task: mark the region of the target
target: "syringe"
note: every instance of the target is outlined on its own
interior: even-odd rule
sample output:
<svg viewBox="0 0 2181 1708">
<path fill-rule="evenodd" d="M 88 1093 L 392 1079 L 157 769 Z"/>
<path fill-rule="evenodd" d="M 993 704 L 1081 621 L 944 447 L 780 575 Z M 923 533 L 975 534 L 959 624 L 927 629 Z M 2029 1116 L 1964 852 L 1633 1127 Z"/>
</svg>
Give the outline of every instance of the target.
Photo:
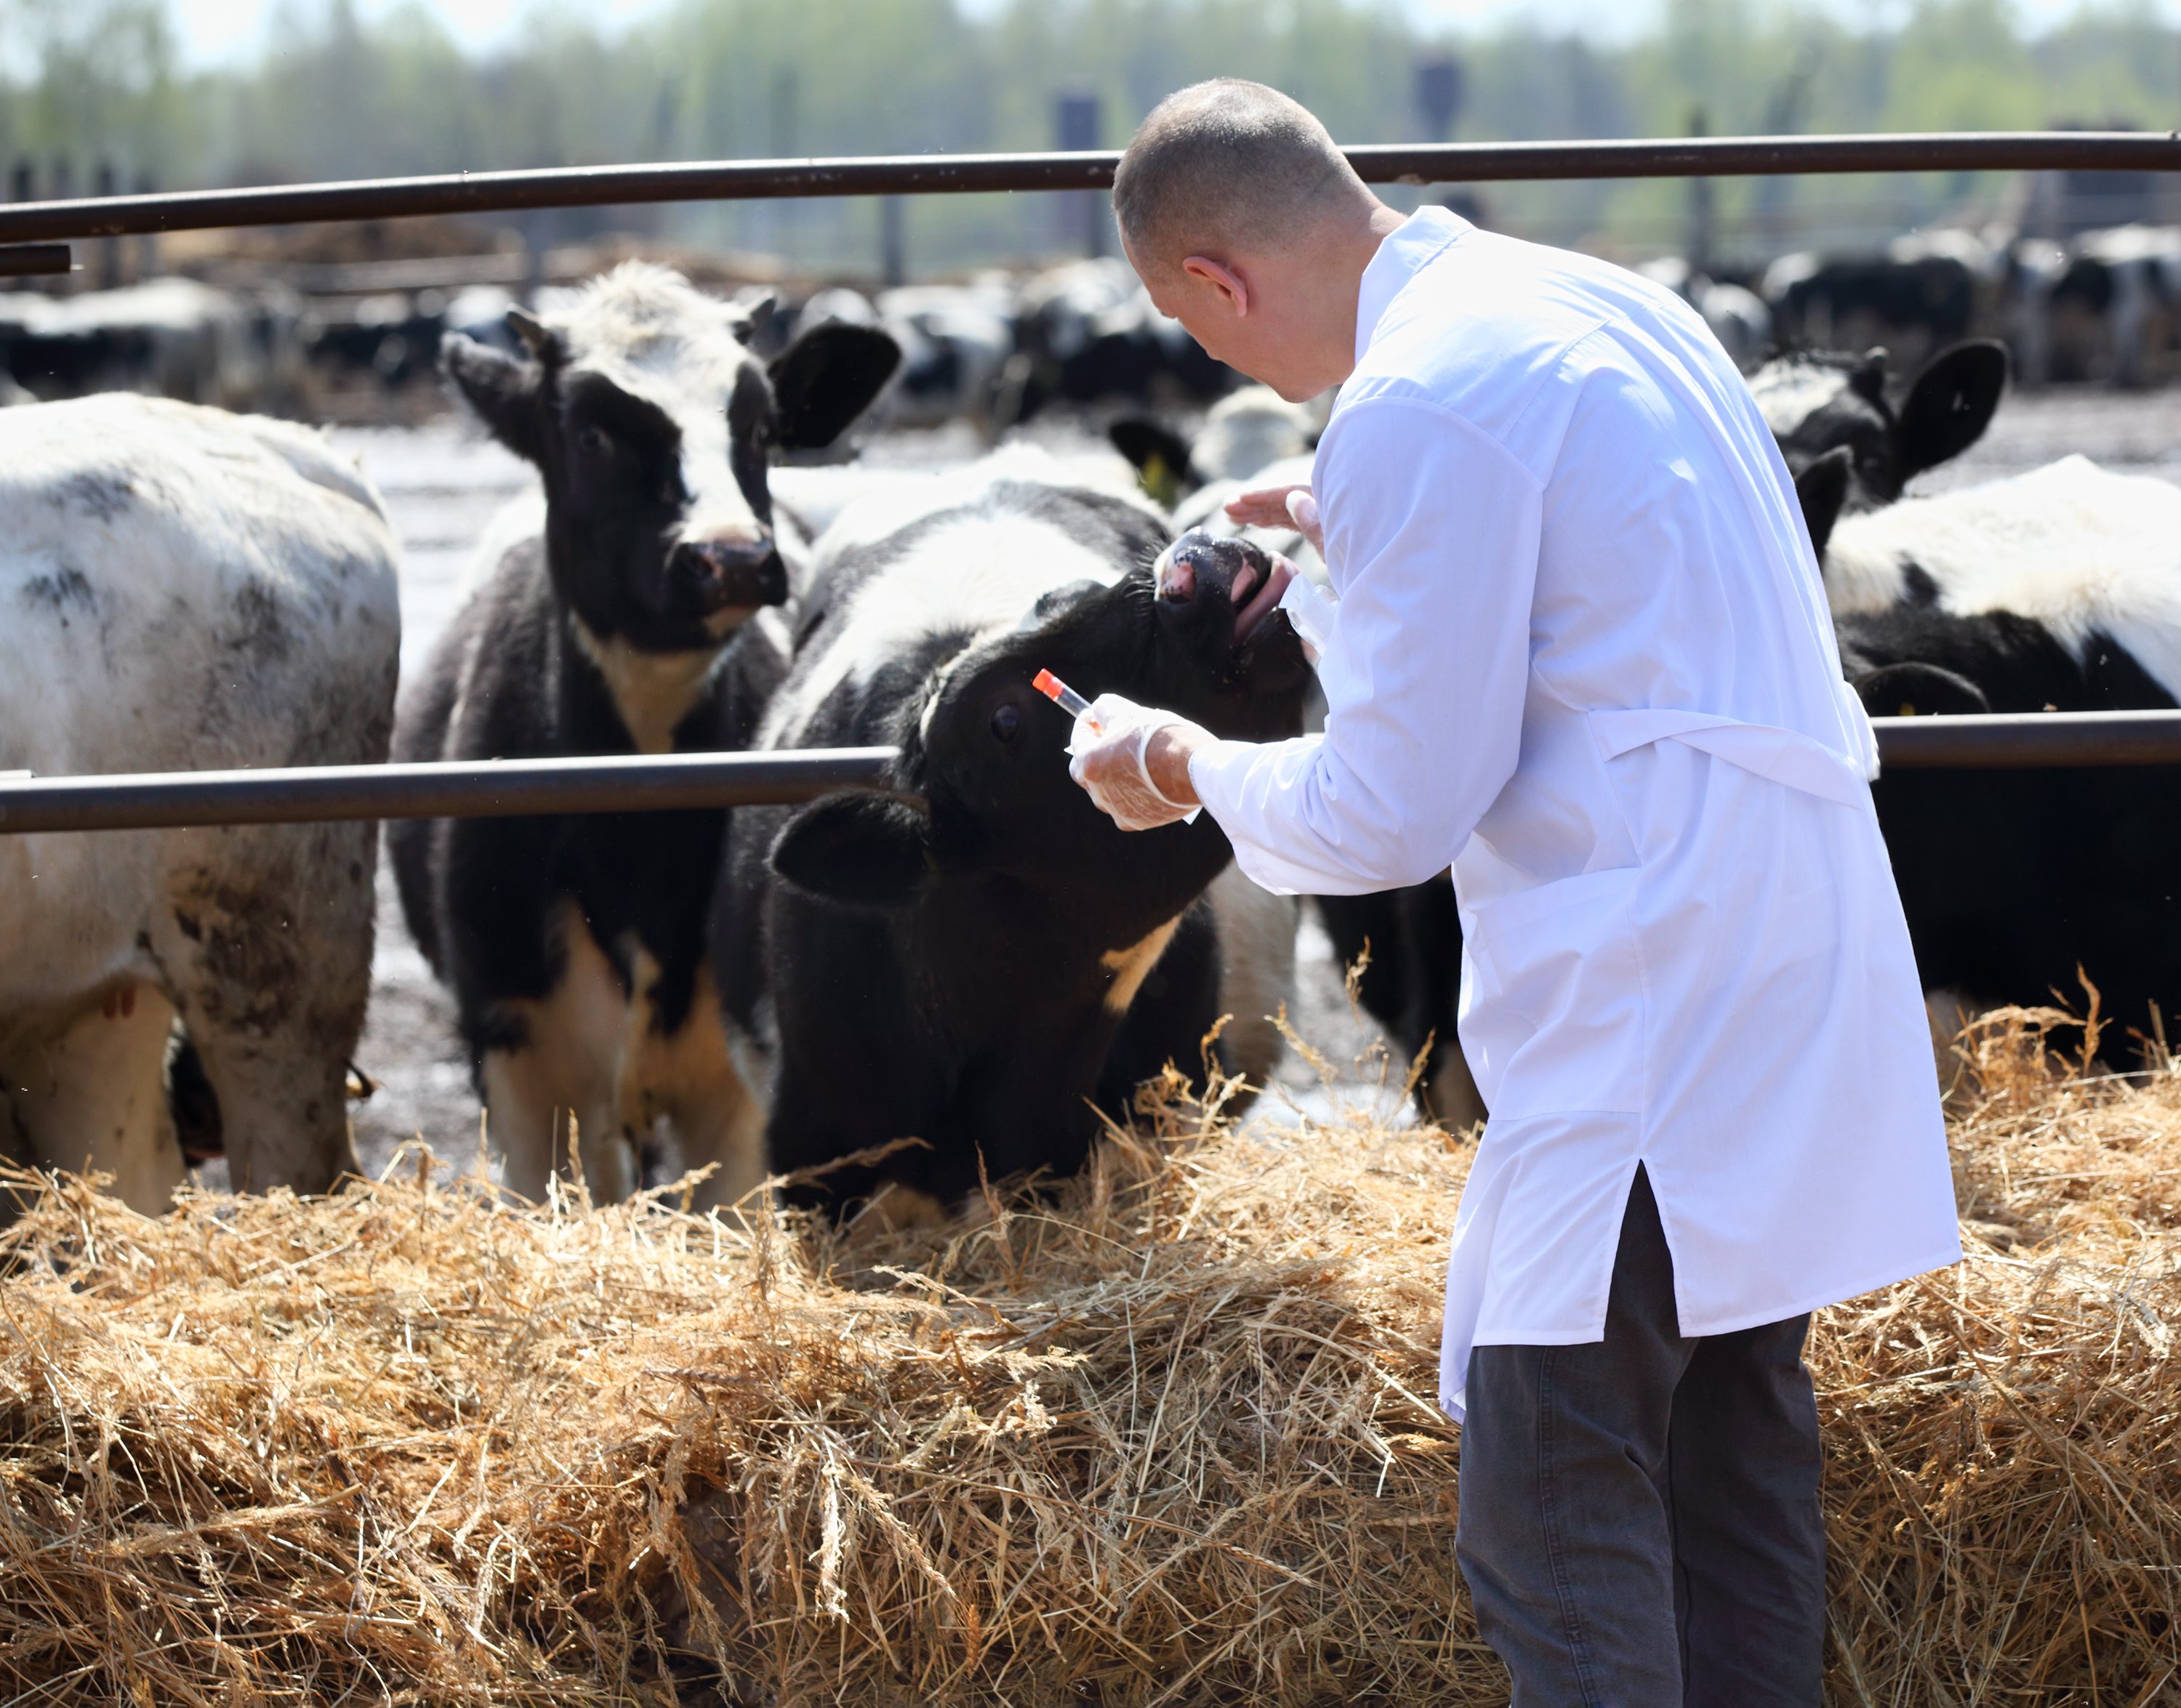
<svg viewBox="0 0 2181 1708">
<path fill-rule="evenodd" d="M 1033 686 L 1072 717 L 1081 718 L 1090 710 L 1090 703 L 1047 669 L 1041 669 L 1033 680 Z M 1100 727 L 1094 719 L 1090 725 L 1095 730 Z"/>
</svg>

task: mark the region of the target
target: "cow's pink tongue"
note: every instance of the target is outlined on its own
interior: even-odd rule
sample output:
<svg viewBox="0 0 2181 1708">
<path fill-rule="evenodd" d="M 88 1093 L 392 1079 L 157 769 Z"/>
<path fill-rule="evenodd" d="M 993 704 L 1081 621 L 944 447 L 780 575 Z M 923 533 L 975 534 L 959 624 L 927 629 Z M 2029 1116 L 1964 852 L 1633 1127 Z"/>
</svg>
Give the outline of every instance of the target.
<svg viewBox="0 0 2181 1708">
<path fill-rule="evenodd" d="M 1235 636 L 1238 641 L 1245 639 L 1278 608 L 1284 589 L 1278 576 L 1267 573 L 1236 614 Z M 1259 574 L 1255 565 L 1245 566 L 1244 573 L 1253 577 Z M 1237 589 L 1239 594 L 1241 581 L 1238 576 Z"/>
</svg>

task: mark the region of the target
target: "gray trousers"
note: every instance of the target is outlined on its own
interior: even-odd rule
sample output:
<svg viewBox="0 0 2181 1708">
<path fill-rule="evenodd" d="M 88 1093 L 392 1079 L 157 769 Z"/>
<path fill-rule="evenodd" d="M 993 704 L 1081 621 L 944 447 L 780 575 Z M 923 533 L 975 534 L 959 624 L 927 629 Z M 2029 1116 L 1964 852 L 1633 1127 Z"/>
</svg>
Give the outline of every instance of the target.
<svg viewBox="0 0 2181 1708">
<path fill-rule="evenodd" d="M 1802 1360 L 1808 1316 L 1731 1334 L 1692 1338 L 1679 1334 L 1670 1259 L 1648 1180 L 1639 1169 L 1621 1231 L 1603 1342 L 1562 1347 L 1480 1346 L 1471 1353 L 1460 1467 L 1458 1554 L 1482 1634 L 1514 1675 L 1512 1708 L 1814 1708 L 1819 1703 L 1824 1618 L 1824 1529 L 1819 1499 L 1820 1443 L 1812 1382 Z"/>
</svg>

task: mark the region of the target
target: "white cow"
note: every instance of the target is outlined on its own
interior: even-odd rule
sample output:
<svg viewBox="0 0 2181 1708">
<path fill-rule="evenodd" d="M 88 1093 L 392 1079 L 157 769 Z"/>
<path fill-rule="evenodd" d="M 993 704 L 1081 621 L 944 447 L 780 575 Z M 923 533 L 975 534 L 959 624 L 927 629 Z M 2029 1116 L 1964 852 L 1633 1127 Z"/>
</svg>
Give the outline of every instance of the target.
<svg viewBox="0 0 2181 1708">
<path fill-rule="evenodd" d="M 395 542 L 377 496 L 356 470 L 309 429 L 166 400 L 108 395 L 0 412 L 0 766 L 48 775 L 380 762 L 388 751 L 399 641 Z M 344 1096 L 345 1066 L 363 1020 L 373 939 L 375 825 L 322 825 L 0 835 L 0 1150 L 37 1165 L 111 1171 L 121 1197 L 147 1213 L 164 1207 L 184 1171 L 163 1082 L 171 1028 L 179 1017 L 216 1094 L 232 1180 L 238 1187 L 324 1190 L 353 1165 Z"/>
</svg>

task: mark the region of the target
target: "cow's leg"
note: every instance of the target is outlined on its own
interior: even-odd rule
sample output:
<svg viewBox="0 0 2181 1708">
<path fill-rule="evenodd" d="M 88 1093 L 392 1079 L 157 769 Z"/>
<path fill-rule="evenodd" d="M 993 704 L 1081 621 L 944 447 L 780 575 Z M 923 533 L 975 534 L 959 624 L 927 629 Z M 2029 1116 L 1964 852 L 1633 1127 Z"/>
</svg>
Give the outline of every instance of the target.
<svg viewBox="0 0 2181 1708">
<path fill-rule="evenodd" d="M 616 1058 L 628 1008 L 619 975 L 580 918 L 571 916 L 565 932 L 565 962 L 559 982 L 544 999 L 507 1000 L 495 1006 L 518 1044 L 483 1051 L 480 1066 L 489 1140 L 504 1159 L 503 1180 L 510 1190 L 533 1202 L 543 1200 L 553 1175 L 569 1176 L 571 1119 L 587 1188 L 595 1202 L 617 1202 L 634 1189 L 635 1172 L 615 1100 Z"/>
<path fill-rule="evenodd" d="M 345 1077 L 365 1018 L 373 942 L 376 838 L 372 825 L 335 824 L 185 833 L 169 888 L 170 913 L 152 933 L 155 951 L 218 1102 L 229 1177 L 236 1190 L 258 1192 L 284 1185 L 303 1193 L 323 1193 L 356 1168 L 348 1123 Z"/>
<path fill-rule="evenodd" d="M 1460 1133 L 1484 1121 L 1488 1115 L 1457 1039 L 1436 1040 L 1427 1078 L 1422 1088 L 1428 1117 L 1449 1132 Z"/>
<path fill-rule="evenodd" d="M 103 1001 L 86 1006 L 42 1040 L 10 1054 L 10 1105 L 19 1148 L 36 1165 L 78 1173 L 97 1171 L 113 1175 L 114 1193 L 139 1212 L 155 1215 L 168 1208 L 185 1171 L 165 1098 L 164 1064 L 174 1009 L 156 986 L 132 982 L 107 990 Z"/>
<path fill-rule="evenodd" d="M 742 1079 L 729 1055 L 726 1031 L 709 968 L 698 969 L 696 1000 L 682 1026 L 666 1038 L 649 1034 L 646 1071 L 665 1091 L 662 1100 L 684 1171 L 714 1165 L 714 1172 L 695 1189 L 691 1205 L 699 1211 L 736 1204 L 756 1189 L 767 1176 L 764 1112 Z"/>
</svg>

